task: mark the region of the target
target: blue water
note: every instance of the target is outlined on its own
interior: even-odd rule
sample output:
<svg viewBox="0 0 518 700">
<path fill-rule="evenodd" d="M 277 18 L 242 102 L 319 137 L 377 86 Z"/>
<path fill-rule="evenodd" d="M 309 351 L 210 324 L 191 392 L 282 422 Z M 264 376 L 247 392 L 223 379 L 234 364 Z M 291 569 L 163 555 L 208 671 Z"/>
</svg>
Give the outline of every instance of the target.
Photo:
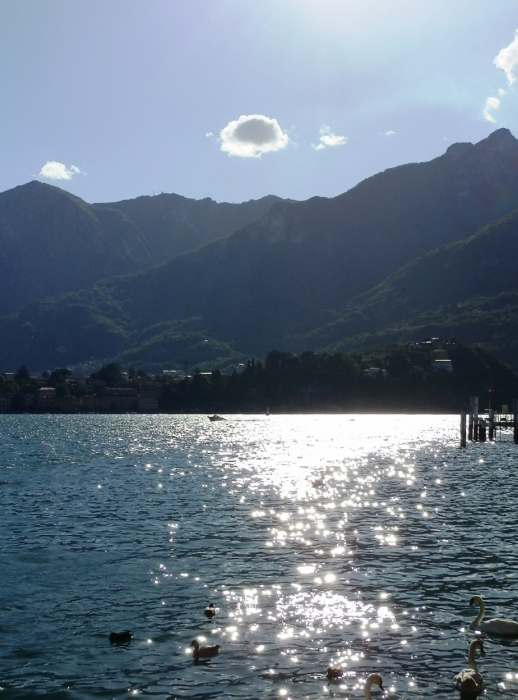
<svg viewBox="0 0 518 700">
<path fill-rule="evenodd" d="M 489 616 L 518 617 L 517 563 L 518 449 L 508 435 L 495 444 L 474 444 L 459 450 L 457 416 L 229 416 L 225 422 L 212 423 L 204 416 L 1 416 L 0 424 L 0 700 L 45 697 L 65 699 L 152 696 L 156 698 L 359 698 L 367 673 L 379 671 L 390 698 L 456 697 L 451 685 L 453 675 L 466 666 L 466 650 L 473 635 L 467 627 L 476 612 L 467 605 L 474 592 L 485 596 Z M 518 640 L 485 639 L 486 656 L 478 665 L 487 682 L 487 697 L 518 697 Z M 221 645 L 219 656 L 195 665 L 187 647 L 194 638 Z M 135 636 L 128 645 L 109 645 L 108 633 L 131 628 Z M 330 684 L 324 677 L 328 665 L 342 665 L 345 677 Z M 214 620 L 206 620 L 202 609 L 212 601 L 219 610 Z"/>
</svg>

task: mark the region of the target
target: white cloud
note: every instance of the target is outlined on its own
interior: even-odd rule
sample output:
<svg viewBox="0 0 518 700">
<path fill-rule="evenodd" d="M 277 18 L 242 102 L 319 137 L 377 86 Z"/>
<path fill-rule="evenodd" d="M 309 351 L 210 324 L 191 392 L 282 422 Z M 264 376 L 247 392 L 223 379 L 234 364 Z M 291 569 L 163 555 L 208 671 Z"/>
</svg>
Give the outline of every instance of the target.
<svg viewBox="0 0 518 700">
<path fill-rule="evenodd" d="M 518 65 L 518 29 L 515 33 L 515 38 L 509 45 L 501 50 L 494 60 L 494 64 L 505 72 L 509 84 L 513 84 L 516 79 L 514 72 L 515 67 Z"/>
<path fill-rule="evenodd" d="M 272 119 L 265 116 L 257 115 L 241 115 L 238 120 L 229 122 L 220 132 L 221 150 L 232 156 L 247 157 L 260 157 L 265 153 L 278 151 L 286 147 L 289 141 L 288 135 L 283 132 L 276 119 Z"/>
<path fill-rule="evenodd" d="M 73 165 L 69 168 L 68 168 L 62 163 L 55 161 L 47 161 L 42 167 L 38 175 L 46 179 L 57 180 L 70 180 L 72 176 L 81 172 L 79 168 Z"/>
<path fill-rule="evenodd" d="M 389 130 L 385 132 L 385 136 L 389 136 L 388 137 L 395 135 L 395 131 L 391 130 Z"/>
<path fill-rule="evenodd" d="M 207 132 L 206 135 L 207 138 L 209 138 L 213 136 L 213 132 Z"/>
<path fill-rule="evenodd" d="M 491 96 L 486 99 L 485 105 L 483 110 L 483 114 L 486 120 L 495 123 L 496 121 L 492 113 L 492 112 L 500 107 L 500 100 L 496 97 L 491 97 Z"/>
<path fill-rule="evenodd" d="M 315 150 L 322 150 L 328 147 L 332 147 L 336 146 L 345 145 L 348 141 L 347 137 L 335 134 L 331 132 L 330 128 L 326 126 L 320 129 L 320 134 L 319 141 L 318 145 L 311 144 Z"/>
</svg>

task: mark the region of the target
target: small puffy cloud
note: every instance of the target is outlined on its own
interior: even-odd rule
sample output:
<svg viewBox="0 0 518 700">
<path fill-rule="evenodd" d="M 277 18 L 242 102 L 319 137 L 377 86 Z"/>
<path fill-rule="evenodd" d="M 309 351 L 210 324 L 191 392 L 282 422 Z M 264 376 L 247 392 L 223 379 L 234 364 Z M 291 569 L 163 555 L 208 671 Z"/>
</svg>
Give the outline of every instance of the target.
<svg viewBox="0 0 518 700">
<path fill-rule="evenodd" d="M 384 132 L 384 135 L 388 137 L 395 135 L 395 131 L 391 130 L 387 130 L 389 131 Z"/>
<path fill-rule="evenodd" d="M 39 173 L 39 176 L 47 179 L 56 180 L 70 180 L 72 176 L 81 173 L 80 169 L 76 166 L 72 165 L 69 169 L 62 163 L 55 161 L 47 161 L 42 167 Z"/>
<path fill-rule="evenodd" d="M 209 132 L 211 131 L 208 132 L 205 134 L 207 138 L 209 138 L 213 136 L 213 132 Z"/>
<path fill-rule="evenodd" d="M 513 84 L 515 82 L 516 78 L 514 74 L 514 70 L 518 64 L 518 30 L 516 30 L 514 40 L 506 47 L 501 50 L 494 60 L 494 64 L 505 72 L 509 84 Z"/>
<path fill-rule="evenodd" d="M 221 150 L 232 156 L 259 158 L 265 153 L 278 151 L 286 147 L 289 141 L 288 135 L 283 132 L 276 119 L 269 118 L 264 115 L 242 115 L 237 120 L 229 122 L 220 132 Z"/>
<path fill-rule="evenodd" d="M 346 144 L 348 140 L 346 136 L 337 135 L 331 132 L 330 128 L 326 126 L 320 129 L 320 133 L 319 142 L 317 145 L 311 144 L 315 150 L 322 150 L 328 147 L 340 146 Z"/>
<path fill-rule="evenodd" d="M 492 113 L 492 112 L 500 107 L 500 100 L 496 97 L 491 97 L 491 96 L 486 99 L 485 105 L 483 110 L 483 114 L 486 120 L 494 123 L 496 121 Z"/>
</svg>

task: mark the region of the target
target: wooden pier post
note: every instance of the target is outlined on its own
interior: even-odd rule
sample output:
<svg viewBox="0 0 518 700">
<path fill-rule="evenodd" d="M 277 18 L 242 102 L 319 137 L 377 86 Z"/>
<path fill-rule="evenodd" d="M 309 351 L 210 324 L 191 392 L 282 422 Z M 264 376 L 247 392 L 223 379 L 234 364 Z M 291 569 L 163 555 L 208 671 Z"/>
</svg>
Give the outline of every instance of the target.
<svg viewBox="0 0 518 700">
<path fill-rule="evenodd" d="M 468 439 L 473 442 L 473 419 L 474 405 L 474 401 L 473 397 L 470 397 L 469 402 L 469 420 Z"/>
<path fill-rule="evenodd" d="M 479 427 L 480 429 L 479 422 L 479 404 L 478 397 L 473 397 L 473 407 L 474 439 L 475 441 L 479 441 Z"/>
<path fill-rule="evenodd" d="M 487 425 L 485 419 L 479 419 L 478 433 L 479 441 L 482 442 L 486 442 L 486 429 Z"/>
<path fill-rule="evenodd" d="M 489 441 L 494 441 L 494 409 L 490 408 L 489 411 Z"/>
<path fill-rule="evenodd" d="M 460 419 L 460 448 L 466 448 L 466 410 L 462 408 Z"/>
</svg>

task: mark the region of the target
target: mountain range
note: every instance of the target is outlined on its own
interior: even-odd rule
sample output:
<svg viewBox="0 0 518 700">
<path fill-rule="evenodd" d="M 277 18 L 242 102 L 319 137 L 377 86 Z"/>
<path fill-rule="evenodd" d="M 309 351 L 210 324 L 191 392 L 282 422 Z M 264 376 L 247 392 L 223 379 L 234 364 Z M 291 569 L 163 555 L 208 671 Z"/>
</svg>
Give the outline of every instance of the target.
<svg viewBox="0 0 518 700">
<path fill-rule="evenodd" d="M 188 363 L 220 364 L 242 356 L 263 357 L 271 348 L 295 351 L 333 349 L 358 350 L 378 343 L 418 338 L 425 335 L 457 336 L 460 340 L 483 343 L 518 367 L 515 338 L 518 303 L 518 280 L 515 250 L 518 227 L 518 142 L 507 129 L 499 129 L 481 142 L 455 144 L 433 161 L 403 165 L 372 176 L 338 197 L 297 202 L 270 197 L 236 206 L 164 194 L 116 203 L 89 205 L 59 189 L 33 182 L 0 195 L 0 250 L 9 239 L 14 261 L 3 250 L 0 266 L 17 272 L 0 284 L 0 300 L 5 314 L 0 320 L 0 367 L 12 367 L 22 362 L 36 369 L 92 361 L 115 360 L 154 369 Z M 40 260 L 23 265 L 23 252 L 38 250 Z M 47 265 L 55 272 L 43 283 L 37 271 Z M 74 246 L 78 260 L 87 264 L 73 266 Z M 18 239 L 14 222 L 25 232 Z"/>
<path fill-rule="evenodd" d="M 65 191 L 38 181 L 34 181 L 0 194 L 0 317 L 13 311 L 32 300 L 77 290 L 108 277 L 147 269 L 185 251 L 194 249 L 239 229 L 262 216 L 279 197 L 270 196 L 240 204 L 217 203 L 208 198 L 198 201 L 172 194 L 139 197 L 133 200 L 103 204 L 89 204 Z"/>
</svg>

